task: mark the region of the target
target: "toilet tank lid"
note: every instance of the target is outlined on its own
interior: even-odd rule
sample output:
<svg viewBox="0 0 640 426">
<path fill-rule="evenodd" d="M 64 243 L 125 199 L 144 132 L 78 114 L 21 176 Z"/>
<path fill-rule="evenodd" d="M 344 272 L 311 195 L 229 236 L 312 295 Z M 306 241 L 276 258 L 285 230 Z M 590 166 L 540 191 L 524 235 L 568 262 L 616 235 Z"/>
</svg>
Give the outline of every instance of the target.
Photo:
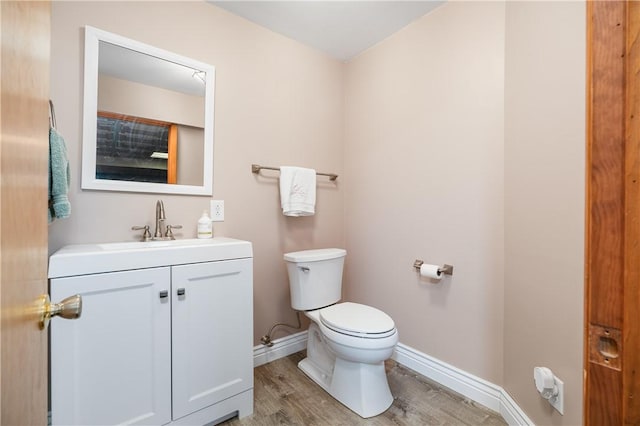
<svg viewBox="0 0 640 426">
<path fill-rule="evenodd" d="M 290 262 L 310 262 L 326 260 L 343 257 L 346 256 L 346 250 L 337 248 L 327 248 L 325 249 L 304 250 L 302 251 L 292 252 L 284 254 L 284 260 Z"/>
</svg>

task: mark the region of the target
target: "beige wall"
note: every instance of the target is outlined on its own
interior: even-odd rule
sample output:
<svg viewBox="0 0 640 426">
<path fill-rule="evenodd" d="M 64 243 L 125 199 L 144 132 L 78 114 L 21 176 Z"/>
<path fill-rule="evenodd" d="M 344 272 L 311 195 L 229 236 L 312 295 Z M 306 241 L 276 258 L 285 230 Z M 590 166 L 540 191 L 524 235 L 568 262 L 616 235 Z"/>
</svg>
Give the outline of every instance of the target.
<svg viewBox="0 0 640 426">
<path fill-rule="evenodd" d="M 348 251 L 346 280 L 347 298 L 379 307 L 393 317 L 399 330 L 400 342 L 495 383 L 502 383 L 503 253 L 503 160 L 504 3 L 448 3 L 402 30 L 348 64 L 346 76 L 345 221 Z M 454 275 L 435 285 L 419 277 L 411 266 L 416 258 L 430 263 L 455 265 Z"/>
<path fill-rule="evenodd" d="M 582 410 L 582 349 L 584 169 L 585 17 L 584 3 L 458 2 L 444 5 L 347 64 L 345 108 L 345 224 L 348 254 L 346 280 L 347 298 L 380 307 L 396 319 L 401 342 L 504 387 L 536 424 L 580 425 Z M 560 416 L 536 393 L 531 372 L 536 365 L 549 366 L 565 383 L 565 416 Z M 437 264 L 452 263 L 455 274 L 436 285 L 418 279 L 410 266 L 416 257 Z"/>
<path fill-rule="evenodd" d="M 106 111 L 192 126 L 204 128 L 205 113 L 204 96 L 196 96 L 116 78 L 99 73 L 98 80 L 98 110 Z"/>
<path fill-rule="evenodd" d="M 585 75 L 586 25 L 585 4 L 581 2 L 507 2 L 506 13 L 505 148 L 505 350 L 504 387 L 535 422 L 542 425 L 577 425 L 582 423 L 582 352 L 583 314 L 585 114 Z M 548 366 L 565 384 L 565 415 L 560 417 L 537 393 L 532 382 L 533 368 L 539 365 Z"/>
<path fill-rule="evenodd" d="M 58 127 L 68 144 L 72 178 L 70 195 L 73 216 L 50 225 L 49 244 L 51 252 L 66 244 L 134 240 L 138 235 L 130 230 L 131 225 L 153 224 L 155 200 L 164 199 L 169 224 L 183 224 L 182 237 L 195 237 L 197 221 L 203 210 L 209 208 L 209 197 L 88 191 L 80 189 L 84 25 L 89 25 L 214 65 L 216 69 L 214 168 L 214 198 L 225 200 L 225 222 L 214 226 L 214 234 L 252 240 L 254 251 L 254 318 L 256 342 L 274 322 L 294 321 L 295 316 L 290 307 L 287 275 L 282 256 L 284 252 L 308 248 L 344 245 L 342 185 L 320 185 L 317 194 L 317 215 L 304 218 L 284 218 L 279 209 L 277 173 L 264 173 L 274 177 L 257 177 L 250 172 L 250 164 L 305 166 L 343 174 L 343 106 L 342 97 L 343 65 L 325 55 L 203 2 L 52 2 L 52 23 L 51 97 L 55 103 Z"/>
<path fill-rule="evenodd" d="M 204 174 L 202 157 L 204 157 L 204 129 L 199 127 L 183 126 L 183 125 L 178 126 L 177 179 L 178 184 L 199 186 L 203 184 L 204 180 Z"/>
</svg>

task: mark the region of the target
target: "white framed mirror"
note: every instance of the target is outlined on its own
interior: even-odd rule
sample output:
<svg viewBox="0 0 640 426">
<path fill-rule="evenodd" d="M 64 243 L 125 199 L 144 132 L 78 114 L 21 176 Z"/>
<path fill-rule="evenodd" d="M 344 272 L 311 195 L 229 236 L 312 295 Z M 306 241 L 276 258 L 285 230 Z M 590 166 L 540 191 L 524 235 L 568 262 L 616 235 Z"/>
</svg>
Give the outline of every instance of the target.
<svg viewBox="0 0 640 426">
<path fill-rule="evenodd" d="M 214 95 L 215 68 L 210 65 L 86 25 L 85 31 L 84 105 L 83 114 L 82 189 L 98 190 L 200 195 L 212 196 L 213 182 Z"/>
</svg>

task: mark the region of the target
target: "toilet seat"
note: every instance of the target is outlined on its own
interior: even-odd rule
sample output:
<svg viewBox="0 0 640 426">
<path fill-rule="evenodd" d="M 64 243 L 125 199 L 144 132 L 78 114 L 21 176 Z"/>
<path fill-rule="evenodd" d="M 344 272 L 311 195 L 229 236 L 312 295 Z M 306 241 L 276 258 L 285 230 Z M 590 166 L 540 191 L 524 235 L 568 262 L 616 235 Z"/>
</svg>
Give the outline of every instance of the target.
<svg viewBox="0 0 640 426">
<path fill-rule="evenodd" d="M 319 318 L 322 325 L 338 333 L 350 336 L 366 339 L 379 339 L 388 337 L 396 333 L 395 325 L 392 319 L 384 312 L 370 306 L 349 302 L 345 302 L 326 307 L 319 310 Z"/>
</svg>

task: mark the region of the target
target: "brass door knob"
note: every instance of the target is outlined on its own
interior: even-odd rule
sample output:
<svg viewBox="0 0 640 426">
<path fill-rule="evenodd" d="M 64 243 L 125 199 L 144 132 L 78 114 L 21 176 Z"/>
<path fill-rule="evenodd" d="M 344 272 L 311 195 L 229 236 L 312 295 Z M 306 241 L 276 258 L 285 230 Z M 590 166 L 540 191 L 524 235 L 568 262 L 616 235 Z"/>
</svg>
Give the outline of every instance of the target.
<svg viewBox="0 0 640 426">
<path fill-rule="evenodd" d="M 46 329 L 51 318 L 55 316 L 59 316 L 66 319 L 76 319 L 80 317 L 82 312 L 82 299 L 80 295 L 71 296 L 66 298 L 59 303 L 51 303 L 50 300 L 49 295 L 40 295 L 39 309 L 40 319 L 39 324 L 41 329 Z"/>
</svg>

